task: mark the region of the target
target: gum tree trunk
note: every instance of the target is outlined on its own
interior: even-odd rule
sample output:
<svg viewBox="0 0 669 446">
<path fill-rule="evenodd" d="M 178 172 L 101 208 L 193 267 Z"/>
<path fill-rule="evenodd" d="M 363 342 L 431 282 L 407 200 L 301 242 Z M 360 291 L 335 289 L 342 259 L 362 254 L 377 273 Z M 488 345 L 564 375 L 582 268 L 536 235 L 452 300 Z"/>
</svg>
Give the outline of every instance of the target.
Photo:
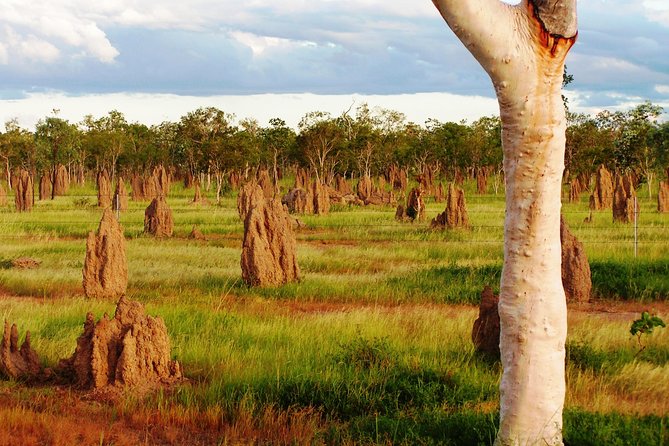
<svg viewBox="0 0 669 446">
<path fill-rule="evenodd" d="M 446 22 L 491 77 L 498 99 L 502 124 L 506 197 L 504 260 L 499 307 L 501 327 L 500 347 L 504 372 L 500 387 L 500 426 L 495 445 L 562 445 L 562 414 L 565 392 L 566 301 L 561 281 L 560 210 L 560 193 L 564 162 L 566 120 L 561 94 L 564 61 L 577 36 L 576 0 L 523 0 L 517 5 L 509 5 L 498 0 L 433 0 Z"/>
</svg>

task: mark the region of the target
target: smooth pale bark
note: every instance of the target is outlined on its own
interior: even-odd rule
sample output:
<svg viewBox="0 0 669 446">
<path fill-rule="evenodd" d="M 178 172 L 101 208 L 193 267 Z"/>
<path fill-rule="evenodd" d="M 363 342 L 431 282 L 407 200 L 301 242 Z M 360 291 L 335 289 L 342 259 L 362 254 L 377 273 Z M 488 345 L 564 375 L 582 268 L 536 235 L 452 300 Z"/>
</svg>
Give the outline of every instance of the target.
<svg viewBox="0 0 669 446">
<path fill-rule="evenodd" d="M 499 306 L 501 328 L 500 347 L 504 371 L 501 382 L 500 427 L 496 441 L 496 445 L 561 445 L 565 382 L 566 301 L 561 281 L 560 210 L 560 192 L 564 163 L 566 119 L 561 94 L 564 60 L 576 37 L 576 0 L 523 0 L 519 5 L 509 5 L 496 0 L 433 0 L 447 23 L 491 77 L 497 94 L 501 114 L 506 188 L 506 209 L 504 259 Z"/>
</svg>

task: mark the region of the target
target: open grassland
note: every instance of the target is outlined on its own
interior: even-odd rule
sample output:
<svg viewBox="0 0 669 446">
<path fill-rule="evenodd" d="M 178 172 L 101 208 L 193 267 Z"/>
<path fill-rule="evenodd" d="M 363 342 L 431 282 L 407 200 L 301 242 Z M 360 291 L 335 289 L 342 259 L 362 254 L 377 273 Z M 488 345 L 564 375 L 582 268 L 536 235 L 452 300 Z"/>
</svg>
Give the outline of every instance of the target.
<svg viewBox="0 0 669 446">
<path fill-rule="evenodd" d="M 304 275 L 303 282 L 274 289 L 249 289 L 241 282 L 239 262 L 243 227 L 236 214 L 234 194 L 226 193 L 220 205 L 189 205 L 192 192 L 175 185 L 168 201 L 174 212 L 175 238 L 158 240 L 142 235 L 144 203 L 135 203 L 120 217 L 128 240 L 129 296 L 146 304 L 148 312 L 164 318 L 171 336 L 173 355 L 183 363 L 188 383 L 149 394 L 127 394 L 117 400 L 59 387 L 35 387 L 0 381 L 0 444 L 454 444 L 491 444 L 496 431 L 500 364 L 475 353 L 469 338 L 480 291 L 488 283 L 497 289 L 501 270 L 504 208 L 502 196 L 466 194 L 472 229 L 445 232 L 428 230 L 429 220 L 445 207 L 428 199 L 427 221 L 410 224 L 394 222 L 394 209 L 335 207 L 329 216 L 300 216 L 307 228 L 297 231 L 298 259 Z M 596 303 L 570 308 L 567 373 L 568 387 L 564 442 L 570 445 L 600 445 L 669 444 L 669 330 L 658 330 L 644 341 L 647 347 L 641 353 L 628 327 L 644 308 L 669 319 L 669 215 L 656 214 L 654 201 L 642 198 L 638 229 L 638 257 L 634 257 L 633 226 L 611 223 L 610 212 L 595 213 L 593 224 L 582 223 L 588 214 L 585 194 L 582 203 L 564 205 L 564 214 L 574 233 L 584 242 L 592 268 Z M 87 232 L 96 229 L 100 215 L 90 187 L 71 190 L 70 196 L 37 203 L 33 213 L 19 214 L 0 209 L 0 315 L 32 333 L 33 345 L 47 367 L 72 353 L 88 310 L 98 318 L 114 311 L 114 302 L 85 299 L 80 285 Z M 43 262 L 37 270 L 11 269 L 11 259 L 27 255 Z M 208 238 L 207 242 L 187 239 L 194 223 Z"/>
</svg>

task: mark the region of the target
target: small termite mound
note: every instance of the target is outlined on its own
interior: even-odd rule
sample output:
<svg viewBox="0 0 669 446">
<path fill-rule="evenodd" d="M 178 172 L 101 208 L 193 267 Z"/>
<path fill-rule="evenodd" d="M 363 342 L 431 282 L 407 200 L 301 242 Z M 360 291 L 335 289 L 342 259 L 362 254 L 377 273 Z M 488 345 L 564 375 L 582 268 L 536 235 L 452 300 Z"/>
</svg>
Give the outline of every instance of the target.
<svg viewBox="0 0 669 446">
<path fill-rule="evenodd" d="M 39 200 L 42 201 L 51 198 L 52 187 L 50 178 L 50 174 L 45 173 L 40 176 L 39 185 Z"/>
<path fill-rule="evenodd" d="M 657 208 L 658 212 L 663 213 L 669 212 L 669 180 L 667 181 L 661 181 L 659 184 L 658 197 L 658 201 Z"/>
<path fill-rule="evenodd" d="M 62 196 L 66 195 L 69 189 L 70 177 L 67 169 L 63 164 L 59 164 L 55 171 L 55 177 L 53 181 L 53 196 Z"/>
<path fill-rule="evenodd" d="M 312 214 L 314 210 L 314 199 L 311 193 L 301 188 L 292 188 L 287 194 L 282 197 L 282 202 L 287 208 L 289 213 L 306 214 Z"/>
<path fill-rule="evenodd" d="M 465 200 L 464 192 L 461 188 L 456 188 L 451 182 L 448 189 L 447 202 L 445 211 L 433 219 L 431 223 L 431 227 L 437 229 L 442 229 L 447 228 L 451 229 L 456 228 L 465 228 L 469 227 L 469 223 Z"/>
<path fill-rule="evenodd" d="M 244 204 L 245 213 L 239 212 L 244 218 L 244 234 L 241 259 L 242 278 L 250 286 L 275 286 L 300 280 L 300 271 L 296 257 L 296 244 L 291 220 L 278 199 L 266 200 L 260 186 L 256 184 L 245 185 L 240 194 L 239 202 Z"/>
<path fill-rule="evenodd" d="M 74 354 L 70 358 L 61 360 L 56 370 L 58 374 L 83 389 L 99 389 L 107 386 L 128 387 L 151 387 L 162 384 L 170 384 L 182 379 L 182 370 L 179 363 L 171 359 L 170 341 L 164 321 L 159 317 L 147 316 L 141 303 L 129 300 L 123 296 L 118 301 L 114 317 L 110 319 L 106 314 L 96 323 L 92 313 L 87 314 L 83 334 L 79 336 Z"/>
<path fill-rule="evenodd" d="M 312 185 L 313 205 L 313 211 L 315 215 L 325 215 L 329 213 L 330 207 L 330 198 L 329 193 L 326 186 L 322 184 L 319 180 L 314 180 Z"/>
<path fill-rule="evenodd" d="M 411 190 L 407 199 L 407 205 L 405 209 L 405 214 L 407 218 L 413 221 L 422 221 L 424 218 L 425 209 L 425 205 L 423 199 L 424 190 L 420 187 L 418 187 Z"/>
<path fill-rule="evenodd" d="M 131 176 L 131 197 L 133 201 L 140 201 L 145 199 L 144 189 L 143 184 L 143 178 L 138 174 L 136 173 Z"/>
<path fill-rule="evenodd" d="M 104 170 L 99 171 L 96 178 L 97 188 L 98 207 L 105 209 L 111 206 L 112 202 L 112 193 L 110 179 L 106 169 L 102 169 Z"/>
<path fill-rule="evenodd" d="M 612 209 L 614 191 L 612 175 L 605 167 L 604 165 L 601 165 L 598 170 L 596 175 L 595 186 L 592 194 L 590 197 L 590 209 L 595 210 Z"/>
<path fill-rule="evenodd" d="M 39 267 L 42 261 L 28 257 L 19 257 L 11 261 L 12 267 L 18 269 L 34 269 Z"/>
<path fill-rule="evenodd" d="M 363 175 L 359 180 L 356 189 L 357 194 L 360 200 L 367 202 L 371 196 L 373 192 L 373 184 L 371 178 L 367 175 Z"/>
<path fill-rule="evenodd" d="M 7 197 L 7 193 L 5 189 L 1 183 L 0 184 L 0 206 L 7 206 L 8 202 Z"/>
<path fill-rule="evenodd" d="M 86 296 L 90 298 L 117 298 L 125 293 L 127 288 L 128 276 L 127 263 L 125 249 L 125 241 L 122 228 L 108 207 L 104 212 L 98 228 L 97 234 L 91 231 L 88 236 L 86 246 L 86 253 L 83 271 L 83 287 Z"/>
<path fill-rule="evenodd" d="M 120 175 L 117 179 L 117 182 L 113 198 L 112 209 L 124 212 L 128 210 L 128 196 L 123 179 Z"/>
<path fill-rule="evenodd" d="M 163 165 L 158 165 L 153 170 L 152 176 L 156 189 L 156 195 L 162 195 L 166 197 L 169 195 L 171 185 L 169 175 Z"/>
<path fill-rule="evenodd" d="M 165 197 L 161 195 L 160 197 L 154 198 L 145 211 L 144 228 L 144 233 L 152 235 L 156 237 L 172 237 L 174 224 L 173 219 L 172 212 L 166 201 Z"/>
<path fill-rule="evenodd" d="M 617 176 L 612 208 L 613 214 L 613 220 L 624 223 L 629 223 L 634 221 L 635 213 L 638 212 L 638 206 L 632 178 L 628 176 Z"/>
<path fill-rule="evenodd" d="M 16 324 L 12 324 L 10 329 L 10 323 L 5 319 L 4 328 L 4 332 L 0 349 L 0 374 L 11 379 L 33 379 L 40 375 L 41 371 L 40 362 L 36 352 L 32 348 L 30 342 L 30 331 L 26 332 L 25 340 L 19 349 L 18 342 L 19 338 Z"/>
<path fill-rule="evenodd" d="M 444 201 L 445 197 L 446 197 L 443 185 L 443 183 L 439 182 L 439 183 L 435 190 L 434 199 L 436 203 L 440 203 Z"/>
<path fill-rule="evenodd" d="M 27 170 L 21 169 L 14 180 L 15 196 L 15 203 L 16 211 L 21 212 L 31 212 L 34 203 L 33 190 L 33 178 Z"/>
<path fill-rule="evenodd" d="M 487 193 L 488 185 L 488 169 L 484 168 L 478 168 L 476 172 L 477 193 L 482 195 Z"/>
<path fill-rule="evenodd" d="M 206 236 L 197 228 L 197 225 L 193 225 L 191 233 L 190 233 L 188 238 L 192 240 L 196 240 L 205 241 L 207 240 Z"/>
<path fill-rule="evenodd" d="M 562 250 L 561 261 L 561 270 L 563 286 L 567 302 L 574 303 L 589 302 L 592 287 L 591 272 L 587 256 L 583 245 L 571 232 L 562 215 L 561 214 L 560 225 L 560 234 Z"/>
<path fill-rule="evenodd" d="M 570 203 L 575 203 L 579 202 L 580 198 L 580 194 L 582 193 L 581 184 L 579 180 L 575 178 L 570 181 L 569 200 Z"/>
<path fill-rule="evenodd" d="M 500 358 L 500 351 L 499 347 L 500 339 L 500 321 L 498 309 L 499 296 L 495 295 L 491 287 L 487 285 L 482 292 L 478 318 L 475 320 L 472 331 L 472 341 L 477 351 L 485 353 L 496 358 Z"/>
</svg>

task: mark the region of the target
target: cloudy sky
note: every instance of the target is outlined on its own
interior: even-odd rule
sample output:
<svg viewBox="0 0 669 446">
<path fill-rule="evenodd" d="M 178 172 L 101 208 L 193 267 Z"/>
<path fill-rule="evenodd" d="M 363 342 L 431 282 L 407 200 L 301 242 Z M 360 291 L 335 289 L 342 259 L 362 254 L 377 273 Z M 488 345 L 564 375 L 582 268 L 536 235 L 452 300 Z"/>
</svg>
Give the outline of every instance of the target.
<svg viewBox="0 0 669 446">
<path fill-rule="evenodd" d="M 308 111 L 323 110 L 338 114 L 353 104 L 363 102 L 404 112 L 410 120 L 421 123 L 429 117 L 445 120 L 472 119 L 497 112 L 489 78 L 447 28 L 429 0 L 95 0 L 0 0 L 0 120 L 16 117 L 28 128 L 55 108 L 66 118 L 77 122 L 86 112 L 98 116 L 116 108 L 129 118 L 150 124 L 175 119 L 196 107 L 212 105 L 242 117 L 255 117 L 264 125 L 270 117 L 281 117 L 293 125 Z M 669 0 L 579 0 L 579 39 L 568 60 L 568 69 L 576 77 L 569 93 L 573 108 L 586 112 L 627 107 L 647 99 L 669 108 Z"/>
</svg>

